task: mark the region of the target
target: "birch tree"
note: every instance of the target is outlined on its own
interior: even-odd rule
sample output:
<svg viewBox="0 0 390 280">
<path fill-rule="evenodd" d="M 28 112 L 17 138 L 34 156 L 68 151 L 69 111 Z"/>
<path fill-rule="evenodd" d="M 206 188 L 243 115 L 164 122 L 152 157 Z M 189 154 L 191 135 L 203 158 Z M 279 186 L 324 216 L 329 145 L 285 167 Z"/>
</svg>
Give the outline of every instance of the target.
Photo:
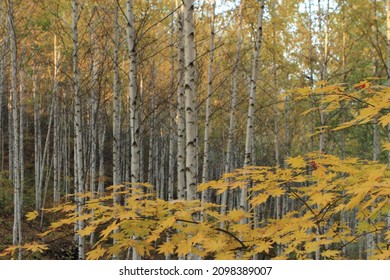
<svg viewBox="0 0 390 280">
<path fill-rule="evenodd" d="M 245 148 L 244 167 L 248 166 L 252 164 L 253 157 L 252 153 L 253 137 L 253 128 L 254 112 L 256 91 L 258 74 L 259 56 L 262 42 L 263 28 L 264 1 L 264 0 L 260 0 L 260 8 L 258 16 L 258 20 L 256 30 L 256 38 L 252 64 L 252 69 L 250 83 L 249 104 L 247 117 L 246 132 Z M 245 212 L 247 209 L 247 187 L 241 188 L 240 206 Z"/>
<path fill-rule="evenodd" d="M 129 95 L 130 109 L 131 153 L 131 182 L 135 188 L 139 182 L 140 167 L 140 157 L 139 116 L 139 97 L 137 91 L 137 72 L 136 47 L 136 43 L 134 21 L 133 0 L 127 0 L 126 3 L 127 31 L 127 39 L 129 55 L 130 64 L 129 69 Z M 139 259 L 140 257 L 133 249 L 133 259 Z"/>
<path fill-rule="evenodd" d="M 184 0 L 183 5 L 184 3 L 184 78 L 185 108 L 186 134 L 186 178 L 187 200 L 192 200 L 196 199 L 196 191 L 197 171 L 196 160 L 197 162 L 196 153 L 197 148 L 196 125 L 196 113 L 194 103 L 194 91 L 195 69 L 194 63 L 195 57 L 195 45 L 194 38 L 195 34 L 193 13 L 194 15 L 194 0 Z"/>
<path fill-rule="evenodd" d="M 11 79 L 12 77 L 11 86 L 11 95 L 12 101 L 11 105 L 12 115 L 12 136 L 13 134 L 12 151 L 13 158 L 12 165 L 12 171 L 14 190 L 14 212 L 13 235 L 13 245 L 21 245 L 22 239 L 21 209 L 22 202 L 21 200 L 22 194 L 22 190 L 20 158 L 20 141 L 19 102 L 17 72 L 17 47 L 16 28 L 14 18 L 13 1 L 8 1 L 8 31 L 10 35 L 11 65 L 12 70 Z M 21 250 L 18 250 L 18 258 L 21 259 Z"/>
<path fill-rule="evenodd" d="M 209 140 L 210 128 L 211 130 L 210 121 L 210 117 L 211 111 L 210 107 L 213 87 L 212 88 L 213 78 L 213 73 L 214 51 L 215 27 L 214 28 L 215 16 L 215 9 L 216 5 L 215 0 L 211 0 L 211 8 L 210 31 L 210 35 L 209 58 L 209 62 L 207 78 L 207 90 L 205 119 L 204 142 L 203 162 L 202 179 L 203 184 L 208 180 L 209 164 L 209 149 L 210 145 Z M 203 203 L 207 201 L 207 191 L 203 191 L 201 199 Z"/>
<path fill-rule="evenodd" d="M 75 157 L 77 169 L 76 168 L 77 184 L 77 192 L 80 194 L 84 193 L 84 187 L 83 160 L 82 133 L 81 110 L 81 95 L 80 91 L 79 62 L 78 53 L 79 49 L 78 32 L 78 22 L 79 16 L 78 7 L 79 5 L 78 0 L 72 0 L 72 28 L 73 50 L 73 75 L 74 97 L 74 114 L 75 140 Z M 85 259 L 84 252 L 84 239 L 81 235 L 77 235 L 78 245 L 78 259 Z M 77 213 L 80 218 L 83 213 L 82 209 L 84 204 L 83 198 L 79 196 L 77 203 Z M 84 227 L 84 221 L 80 219 L 77 224 L 77 230 L 82 230 Z"/>
<path fill-rule="evenodd" d="M 242 35 L 242 7 L 243 3 L 240 0 L 239 9 L 239 27 L 237 33 L 237 49 L 234 63 L 233 78 L 233 86 L 232 90 L 231 99 L 229 122 L 228 137 L 226 150 L 226 154 L 224 166 L 224 173 L 230 173 L 233 168 L 232 160 L 233 161 L 232 153 L 233 149 L 233 142 L 235 135 L 235 114 L 237 102 L 238 89 L 239 66 L 241 54 L 241 48 L 243 40 Z M 221 200 L 221 214 L 226 214 L 226 212 L 229 196 L 229 200 L 232 200 L 232 190 L 228 189 L 229 190 L 222 193 Z M 220 225 L 223 229 L 224 224 Z"/>
<path fill-rule="evenodd" d="M 177 117 L 178 121 L 177 138 L 178 136 L 177 144 L 178 148 L 177 157 L 177 165 L 178 183 L 177 181 L 178 188 L 177 193 L 178 199 L 185 199 L 186 182 L 185 161 L 186 160 L 185 153 L 185 113 L 184 109 L 185 105 L 184 88 L 184 24 L 184 7 L 185 6 L 181 5 L 180 10 L 178 14 L 177 25 L 178 49 L 178 69 L 177 71 L 178 75 L 177 98 L 178 99 L 177 106 Z"/>
<path fill-rule="evenodd" d="M 113 93 L 113 185 L 120 184 L 120 143 L 121 142 L 120 135 L 120 103 L 119 80 L 119 43 L 119 32 L 118 11 L 119 7 L 115 7 L 114 31 L 114 53 L 113 62 L 114 70 Z M 118 198 L 115 199 L 118 200 Z"/>
</svg>

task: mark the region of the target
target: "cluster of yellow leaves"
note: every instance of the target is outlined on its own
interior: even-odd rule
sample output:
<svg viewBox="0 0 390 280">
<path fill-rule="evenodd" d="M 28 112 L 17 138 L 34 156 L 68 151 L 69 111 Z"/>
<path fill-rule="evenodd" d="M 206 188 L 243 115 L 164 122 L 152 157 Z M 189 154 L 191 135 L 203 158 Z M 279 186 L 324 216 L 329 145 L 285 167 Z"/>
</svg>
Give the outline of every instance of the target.
<svg viewBox="0 0 390 280">
<path fill-rule="evenodd" d="M 14 245 L 7 247 L 4 251 L 0 253 L 0 257 L 3 257 L 8 255 L 13 256 L 16 252 L 20 250 L 25 251 L 29 251 L 34 253 L 37 252 L 41 253 L 49 248 L 48 247 L 48 246 L 44 244 L 40 244 L 33 242 L 33 243 L 22 245 Z"/>
<path fill-rule="evenodd" d="M 345 129 L 357 125 L 365 124 L 371 122 L 377 122 L 384 127 L 390 124 L 390 113 L 387 108 L 390 108 L 390 87 L 376 84 L 375 81 L 378 78 L 369 78 L 356 84 L 350 89 L 340 84 L 328 85 L 322 81 L 317 83 L 313 89 L 310 87 L 300 88 L 290 91 L 291 96 L 296 100 L 310 101 L 312 105 L 315 98 L 322 106 L 313 107 L 301 113 L 304 115 L 317 111 L 330 112 L 342 109 L 348 107 L 352 116 L 351 120 L 345 122 L 332 129 L 335 131 Z M 324 129 L 328 129 L 328 127 L 322 127 L 322 129 L 318 128 L 319 130 L 311 136 L 318 134 Z M 390 145 L 387 143 L 382 147 L 386 150 L 390 150 Z"/>
<path fill-rule="evenodd" d="M 146 258 L 158 255 L 169 255 L 184 256 L 190 254 L 197 255 L 202 258 L 225 259 L 250 259 L 260 254 L 267 258 L 284 259 L 311 259 L 317 252 L 325 259 L 334 259 L 343 258 L 342 248 L 358 241 L 359 237 L 374 231 L 384 241 L 389 240 L 390 230 L 385 218 L 390 211 L 389 199 L 390 195 L 390 177 L 385 165 L 353 159 L 342 160 L 335 156 L 312 153 L 287 159 L 288 168 L 274 167 L 249 167 L 235 171 L 218 180 L 200 185 L 199 191 L 209 188 L 216 193 L 222 193 L 230 189 L 248 188 L 250 209 L 246 212 L 240 209 L 231 209 L 225 214 L 221 214 L 220 205 L 209 203 L 202 204 L 198 201 L 166 201 L 156 198 L 152 192 L 126 185 L 114 186 L 107 195 L 99 197 L 95 194 L 88 193 L 82 195 L 86 200 L 81 213 L 77 213 L 73 203 L 67 203 L 45 210 L 49 212 L 59 212 L 63 214 L 63 218 L 52 223 L 47 231 L 39 236 L 45 236 L 52 232 L 58 232 L 64 226 L 83 220 L 86 227 L 77 231 L 80 236 L 87 236 L 95 232 L 98 240 L 87 254 L 87 259 L 106 259 L 125 254 L 130 247 Z M 280 217 L 270 216 L 265 213 L 266 205 L 277 199 L 291 204 Z M 34 243 L 21 246 L 12 246 L 3 251 L 1 255 L 11 255 L 18 249 L 40 252 L 48 247 Z M 372 258 L 389 258 L 388 244 L 378 242 Z M 356 216 L 358 227 L 353 229 L 346 217 L 352 214 Z M 124 205 L 114 204 L 114 198 L 120 194 L 124 199 Z M 38 213 L 34 211 L 25 215 L 28 220 L 36 218 Z M 243 218 L 249 222 L 242 223 Z"/>
</svg>

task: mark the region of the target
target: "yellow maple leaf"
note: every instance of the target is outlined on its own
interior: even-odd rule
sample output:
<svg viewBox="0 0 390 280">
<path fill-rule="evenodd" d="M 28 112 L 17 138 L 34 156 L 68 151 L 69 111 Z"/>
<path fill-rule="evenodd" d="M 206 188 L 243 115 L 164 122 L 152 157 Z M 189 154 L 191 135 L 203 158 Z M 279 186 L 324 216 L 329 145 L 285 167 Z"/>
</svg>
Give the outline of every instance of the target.
<svg viewBox="0 0 390 280">
<path fill-rule="evenodd" d="M 273 242 L 267 241 L 269 242 L 264 242 L 258 243 L 255 247 L 254 252 L 260 253 L 263 252 L 269 253 L 269 251 L 272 247 L 273 246 Z"/>
<path fill-rule="evenodd" d="M 252 198 L 250 202 L 251 202 L 252 205 L 257 206 L 261 204 L 266 202 L 268 200 L 269 196 L 268 194 L 264 193 L 260 194 L 259 194 Z"/>
<path fill-rule="evenodd" d="M 94 232 L 96 228 L 96 226 L 92 226 L 90 225 L 88 226 L 83 229 L 77 231 L 78 234 L 82 237 L 87 236 Z"/>
<path fill-rule="evenodd" d="M 43 251 L 48 249 L 48 246 L 47 245 L 39 244 L 34 242 L 31 244 L 27 244 L 23 246 L 23 248 L 29 251 L 35 252 L 39 252 L 42 253 Z"/>
<path fill-rule="evenodd" d="M 198 244 L 202 243 L 205 239 L 205 235 L 203 233 L 199 232 L 196 235 L 190 239 L 190 242 L 193 244 L 199 243 Z"/>
<path fill-rule="evenodd" d="M 87 253 L 87 259 L 90 260 L 97 260 L 101 258 L 106 253 L 106 249 L 102 248 L 100 245 L 91 251 Z"/>
<path fill-rule="evenodd" d="M 227 219 L 233 221 L 237 222 L 243 219 L 244 218 L 250 217 L 250 214 L 242 210 L 232 209 L 227 215 Z"/>
<path fill-rule="evenodd" d="M 387 114 L 385 115 L 380 118 L 380 122 L 382 125 L 384 127 L 389 124 L 390 124 L 390 114 Z"/>
<path fill-rule="evenodd" d="M 280 196 L 284 194 L 285 194 L 286 191 L 281 188 L 275 188 L 271 189 L 267 189 L 267 191 L 266 191 L 270 196 L 274 196 L 275 197 Z"/>
<path fill-rule="evenodd" d="M 161 254 L 164 254 L 166 256 L 170 254 L 173 254 L 176 246 L 171 242 L 164 242 L 163 244 L 159 246 L 158 252 Z"/>
<path fill-rule="evenodd" d="M 293 168 L 304 168 L 306 167 L 306 163 L 302 156 L 298 155 L 300 156 L 294 157 L 290 157 L 285 161 Z"/>
<path fill-rule="evenodd" d="M 340 251 L 336 250 L 328 250 L 323 252 L 320 254 L 324 257 L 329 258 L 333 258 L 338 257 L 338 256 L 340 253 Z"/>
<path fill-rule="evenodd" d="M 106 239 L 110 233 L 118 228 L 117 221 L 116 219 L 113 223 L 104 230 L 103 229 L 100 235 L 102 240 Z"/>
<path fill-rule="evenodd" d="M 206 252 L 214 252 L 221 251 L 222 248 L 226 245 L 223 241 L 223 240 L 220 239 L 216 240 L 212 239 L 207 242 L 204 243 L 203 246 Z"/>
<path fill-rule="evenodd" d="M 390 149 L 390 143 L 385 143 L 384 145 L 383 143 L 383 147 L 384 149 L 389 151 Z"/>
<path fill-rule="evenodd" d="M 191 252 L 192 250 L 192 244 L 186 240 L 183 240 L 177 244 L 176 254 L 177 253 L 179 255 L 184 256 Z"/>
<path fill-rule="evenodd" d="M 174 216 L 170 216 L 172 217 L 169 217 L 165 220 L 160 223 L 161 227 L 164 229 L 166 229 L 170 227 L 176 222 L 176 218 Z"/>
<path fill-rule="evenodd" d="M 18 245 L 12 245 L 10 246 L 5 249 L 4 250 L 4 251 L 0 253 L 0 257 L 10 255 L 12 256 L 16 250 L 20 248 Z"/>
<path fill-rule="evenodd" d="M 28 221 L 33 220 L 40 214 L 38 212 L 34 210 L 34 211 L 29 212 L 24 216 L 26 217 Z"/>
</svg>

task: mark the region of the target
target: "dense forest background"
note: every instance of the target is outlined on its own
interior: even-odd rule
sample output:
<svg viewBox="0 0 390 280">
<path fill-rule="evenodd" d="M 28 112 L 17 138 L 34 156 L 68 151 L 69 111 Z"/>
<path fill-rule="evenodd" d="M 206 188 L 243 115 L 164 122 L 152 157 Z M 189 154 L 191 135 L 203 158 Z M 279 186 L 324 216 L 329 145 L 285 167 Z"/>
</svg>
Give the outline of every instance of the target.
<svg viewBox="0 0 390 280">
<path fill-rule="evenodd" d="M 390 67 L 390 1 L 366 0 L 220 0 L 183 0 L 72 1 L 6 0 L 0 3 L 0 248 L 4 258 L 134 258 L 221 258 L 358 259 L 389 258 L 390 221 L 388 164 L 390 164 L 388 119 Z"/>
</svg>

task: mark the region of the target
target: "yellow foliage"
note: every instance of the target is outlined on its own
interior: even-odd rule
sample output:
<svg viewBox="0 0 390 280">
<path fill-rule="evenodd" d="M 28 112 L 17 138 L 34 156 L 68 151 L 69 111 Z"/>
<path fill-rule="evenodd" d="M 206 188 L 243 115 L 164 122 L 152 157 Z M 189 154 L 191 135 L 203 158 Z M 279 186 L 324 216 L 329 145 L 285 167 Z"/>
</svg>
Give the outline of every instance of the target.
<svg viewBox="0 0 390 280">
<path fill-rule="evenodd" d="M 174 253 L 176 246 L 171 242 L 164 242 L 163 244 L 159 246 L 158 252 L 161 254 L 163 254 L 167 256 L 167 255 L 172 254 Z"/>
<path fill-rule="evenodd" d="M 298 156 L 294 158 L 291 157 L 286 160 L 287 163 L 293 168 L 304 168 L 306 167 L 306 163 L 302 156 Z"/>
<path fill-rule="evenodd" d="M 101 259 L 105 254 L 107 250 L 103 248 L 99 245 L 96 248 L 88 252 L 87 253 L 87 259 L 90 260 L 94 260 Z"/>
<path fill-rule="evenodd" d="M 77 231 L 77 232 L 81 237 L 90 235 L 91 234 L 96 231 L 96 226 L 92 226 L 90 225 L 88 226 L 83 229 Z"/>
<path fill-rule="evenodd" d="M 38 252 L 42 253 L 44 251 L 48 249 L 48 246 L 44 244 L 38 244 L 34 242 L 33 243 L 25 245 L 23 248 L 26 250 L 33 252 Z"/>
<path fill-rule="evenodd" d="M 385 165 L 354 159 L 343 160 L 331 155 L 312 153 L 302 156 L 288 158 L 289 167 L 249 167 L 237 170 L 210 183 L 204 183 L 200 189 L 208 188 L 216 194 L 228 188 L 248 188 L 248 197 L 249 210 L 233 209 L 224 214 L 220 212 L 220 205 L 209 203 L 202 204 L 197 200 L 193 201 L 177 200 L 167 202 L 152 195 L 139 192 L 134 194 L 131 186 L 126 192 L 126 205 L 113 205 L 114 194 L 124 189 L 119 186 L 112 188 L 112 193 L 99 198 L 94 198 L 92 203 L 85 203 L 81 217 L 69 203 L 45 211 L 50 212 L 61 212 L 64 217 L 52 223 L 49 229 L 39 236 L 55 235 L 65 226 L 83 219 L 85 227 L 77 232 L 80 236 L 87 236 L 96 231 L 97 242 L 87 254 L 88 259 L 96 259 L 109 258 L 113 255 L 125 255 L 128 249 L 133 248 L 144 257 L 154 254 L 184 256 L 191 253 L 204 257 L 218 259 L 250 258 L 258 253 L 267 258 L 280 259 L 310 259 L 318 249 L 322 258 L 335 259 L 343 257 L 341 249 L 347 244 L 358 242 L 357 235 L 365 235 L 369 230 L 383 235 L 384 240 L 390 239 L 390 234 L 385 223 L 380 218 L 389 214 L 390 175 Z M 262 206 L 275 204 L 275 198 L 284 199 L 287 194 L 294 207 L 278 217 L 270 216 Z M 11 246 L 1 252 L 0 256 L 13 255 L 17 249 L 40 252 L 46 249 L 45 245 L 33 243 L 21 246 Z M 373 252 L 373 258 L 386 258 L 389 254 L 385 245 L 380 245 Z M 356 213 L 357 231 L 346 221 L 341 218 L 345 213 Z M 26 215 L 27 219 L 33 218 L 37 213 L 31 212 Z M 245 217 L 249 223 L 241 223 Z M 111 243 L 115 237 L 115 245 Z"/>
<path fill-rule="evenodd" d="M 31 211 L 33 212 L 29 212 L 25 215 L 27 220 L 29 221 L 32 220 L 33 220 L 40 214 L 36 211 Z"/>
</svg>

